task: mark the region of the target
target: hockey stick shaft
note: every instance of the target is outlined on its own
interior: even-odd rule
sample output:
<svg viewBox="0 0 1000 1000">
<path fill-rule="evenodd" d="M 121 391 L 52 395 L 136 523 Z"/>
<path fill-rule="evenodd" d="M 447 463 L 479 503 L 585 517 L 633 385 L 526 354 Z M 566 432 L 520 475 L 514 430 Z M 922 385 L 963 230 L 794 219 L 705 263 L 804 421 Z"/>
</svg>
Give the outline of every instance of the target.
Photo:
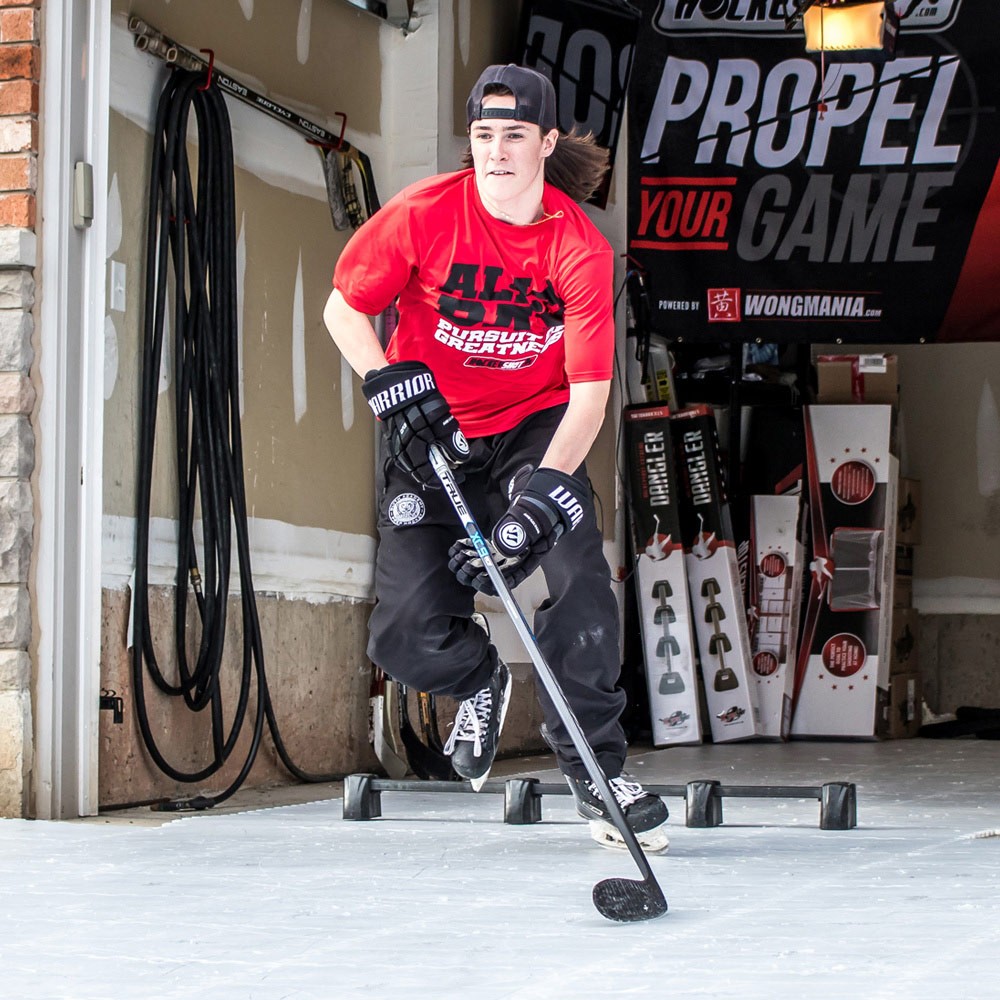
<svg viewBox="0 0 1000 1000">
<path fill-rule="evenodd" d="M 541 652 L 530 628 L 505 579 L 493 560 L 489 547 L 466 503 L 448 464 L 438 446 L 430 445 L 429 452 L 431 463 L 464 529 L 482 561 L 490 579 L 534 665 L 536 672 L 562 721 L 583 764 L 605 803 L 618 830 L 645 880 L 659 889 L 650 866 L 573 711 L 556 678 Z"/>
</svg>

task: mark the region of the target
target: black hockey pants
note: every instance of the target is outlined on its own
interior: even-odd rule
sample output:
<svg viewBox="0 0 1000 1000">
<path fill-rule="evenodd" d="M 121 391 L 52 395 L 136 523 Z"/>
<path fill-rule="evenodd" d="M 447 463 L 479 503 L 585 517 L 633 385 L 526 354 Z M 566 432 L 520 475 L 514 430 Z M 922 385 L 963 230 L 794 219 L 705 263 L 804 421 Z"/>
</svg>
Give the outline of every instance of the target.
<svg viewBox="0 0 1000 1000">
<path fill-rule="evenodd" d="M 375 579 L 376 605 L 370 619 L 369 657 L 390 676 L 413 689 L 465 699 L 485 686 L 495 665 L 497 655 L 482 629 L 471 621 L 475 591 L 460 584 L 448 568 L 448 548 L 463 533 L 452 506 L 442 489 L 422 488 L 386 458 L 379 490 L 379 543 Z M 617 684 L 620 668 L 618 613 L 592 502 L 579 526 L 562 537 L 541 563 L 549 595 L 534 615 L 533 632 L 605 773 L 612 778 L 621 772 L 627 747 L 619 718 L 627 699 Z M 471 457 L 460 469 L 462 493 L 486 536 L 508 505 L 510 479 L 526 464 L 537 467 L 566 408 L 560 406 L 533 414 L 509 432 L 470 441 Z M 588 775 L 542 685 L 536 688 L 561 771 L 576 778 Z M 585 467 L 579 468 L 576 477 L 587 482 Z"/>
</svg>

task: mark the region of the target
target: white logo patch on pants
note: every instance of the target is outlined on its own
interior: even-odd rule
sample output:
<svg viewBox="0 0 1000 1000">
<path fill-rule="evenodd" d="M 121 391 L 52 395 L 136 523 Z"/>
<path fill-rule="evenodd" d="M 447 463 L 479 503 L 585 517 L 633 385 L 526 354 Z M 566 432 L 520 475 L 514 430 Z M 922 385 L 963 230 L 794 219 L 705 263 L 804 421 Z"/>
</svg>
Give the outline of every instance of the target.
<svg viewBox="0 0 1000 1000">
<path fill-rule="evenodd" d="M 426 513 L 426 506 L 420 497 L 413 493 L 403 493 L 393 499 L 388 508 L 388 518 L 395 526 L 404 526 L 417 523 L 423 519 Z"/>
</svg>

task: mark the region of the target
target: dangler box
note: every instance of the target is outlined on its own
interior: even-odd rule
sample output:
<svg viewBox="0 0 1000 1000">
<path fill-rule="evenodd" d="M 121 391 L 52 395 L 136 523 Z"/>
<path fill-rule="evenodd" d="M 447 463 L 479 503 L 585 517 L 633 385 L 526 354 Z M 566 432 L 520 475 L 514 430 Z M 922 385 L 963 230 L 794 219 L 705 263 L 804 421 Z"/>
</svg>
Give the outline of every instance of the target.
<svg viewBox="0 0 1000 1000">
<path fill-rule="evenodd" d="M 679 520 L 677 478 L 671 439 L 669 411 L 664 405 L 626 407 L 623 418 L 628 468 L 629 506 L 635 554 L 635 579 L 654 744 L 658 746 L 700 743 L 702 739 L 689 598 Z"/>
<path fill-rule="evenodd" d="M 761 734 L 752 673 L 746 610 L 740 582 L 735 541 L 722 472 L 715 421 L 709 406 L 695 406 L 680 411 L 671 417 L 672 433 L 681 486 L 681 530 L 707 709 L 714 743 L 751 738 Z"/>
<path fill-rule="evenodd" d="M 792 694 L 796 661 L 805 556 L 801 497 L 797 494 L 787 495 L 759 495 L 751 497 L 751 530 L 748 615 L 752 669 L 763 737 L 786 740 L 790 732 Z"/>
<path fill-rule="evenodd" d="M 810 589 L 804 616 L 793 693 L 792 737 L 875 737 L 888 693 L 897 499 L 898 461 L 891 452 L 892 408 L 887 405 L 816 405 L 805 408 L 808 494 L 811 524 Z"/>
</svg>

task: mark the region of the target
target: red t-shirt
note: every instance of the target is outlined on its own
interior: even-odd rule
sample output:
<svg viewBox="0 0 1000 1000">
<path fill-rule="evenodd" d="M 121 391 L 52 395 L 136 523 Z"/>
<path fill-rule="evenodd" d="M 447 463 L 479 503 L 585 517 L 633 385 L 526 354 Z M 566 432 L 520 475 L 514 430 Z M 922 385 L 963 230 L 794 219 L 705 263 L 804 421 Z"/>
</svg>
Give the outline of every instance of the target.
<svg viewBox="0 0 1000 1000">
<path fill-rule="evenodd" d="M 428 365 L 466 436 L 479 437 L 509 430 L 530 414 L 568 400 L 570 383 L 611 379 L 614 347 L 612 248 L 578 205 L 566 194 L 547 184 L 543 196 L 543 219 L 529 226 L 515 226 L 496 219 L 485 210 L 478 195 L 472 169 L 429 178 L 403 189 L 358 230 L 340 256 L 333 280 L 349 305 L 370 316 L 381 312 L 398 297 L 399 322 L 386 351 L 389 361 L 418 360 Z"/>
</svg>

